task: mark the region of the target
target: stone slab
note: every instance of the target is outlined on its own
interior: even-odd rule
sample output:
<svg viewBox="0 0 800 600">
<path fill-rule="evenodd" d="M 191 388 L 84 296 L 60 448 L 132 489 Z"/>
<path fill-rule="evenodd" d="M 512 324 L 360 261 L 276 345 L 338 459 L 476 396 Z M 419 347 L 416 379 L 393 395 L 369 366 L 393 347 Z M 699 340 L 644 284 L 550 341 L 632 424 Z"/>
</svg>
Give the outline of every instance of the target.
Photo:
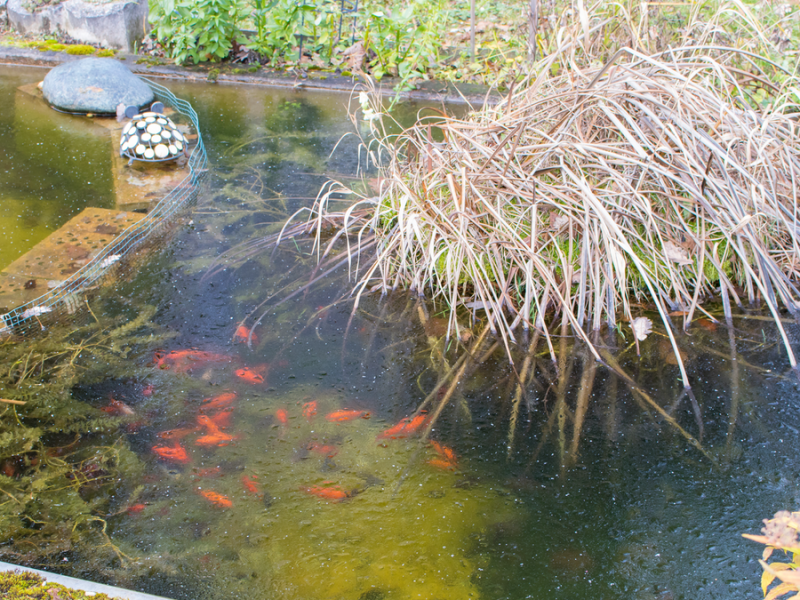
<svg viewBox="0 0 800 600">
<path fill-rule="evenodd" d="M 40 295 L 47 290 L 51 282 L 57 283 L 67 278 L 85 265 L 116 238 L 126 228 L 142 219 L 144 215 L 138 213 L 97 208 L 87 208 L 3 270 L 1 274 L 19 279 L 6 280 L 6 285 L 16 284 L 15 292 L 19 292 L 18 283 L 33 280 L 37 282 L 36 287 Z M 0 305 L 7 304 L 0 293 Z M 40 287 L 39 281 L 44 281 L 44 286 Z"/>
<path fill-rule="evenodd" d="M 149 6 L 147 0 L 129 0 L 105 3 L 93 3 L 80 0 L 68 0 L 64 3 L 63 28 L 73 39 L 86 43 L 96 44 L 133 53 L 148 31 L 148 16 Z"/>
<path fill-rule="evenodd" d="M 63 3 L 52 6 L 45 6 L 35 12 L 28 11 L 23 5 L 23 0 L 8 0 L 6 8 L 8 24 L 20 33 L 27 35 L 47 35 L 52 34 L 59 30 L 63 30 Z"/>
<path fill-rule="evenodd" d="M 23 0 L 0 0 L 3 5 L 0 13 L 5 14 L 9 25 L 21 33 L 26 34 L 50 35 L 62 31 L 76 41 L 89 44 L 98 44 L 132 53 L 149 30 L 147 18 L 149 7 L 147 0 L 121 0 L 116 2 L 94 3 L 77 0 L 67 0 L 54 6 L 45 6 L 33 12 L 27 10 L 23 4 Z"/>
</svg>

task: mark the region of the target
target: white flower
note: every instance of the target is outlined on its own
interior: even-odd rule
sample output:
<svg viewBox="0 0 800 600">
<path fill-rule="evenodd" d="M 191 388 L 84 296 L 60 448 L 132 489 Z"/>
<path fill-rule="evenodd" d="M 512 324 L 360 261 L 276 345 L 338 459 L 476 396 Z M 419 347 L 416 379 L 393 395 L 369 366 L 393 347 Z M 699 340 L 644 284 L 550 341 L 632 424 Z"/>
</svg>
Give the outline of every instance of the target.
<svg viewBox="0 0 800 600">
<path fill-rule="evenodd" d="M 640 341 L 644 341 L 652 331 L 652 322 L 649 318 L 643 317 L 638 317 L 630 323 L 630 326 L 636 339 Z"/>
</svg>

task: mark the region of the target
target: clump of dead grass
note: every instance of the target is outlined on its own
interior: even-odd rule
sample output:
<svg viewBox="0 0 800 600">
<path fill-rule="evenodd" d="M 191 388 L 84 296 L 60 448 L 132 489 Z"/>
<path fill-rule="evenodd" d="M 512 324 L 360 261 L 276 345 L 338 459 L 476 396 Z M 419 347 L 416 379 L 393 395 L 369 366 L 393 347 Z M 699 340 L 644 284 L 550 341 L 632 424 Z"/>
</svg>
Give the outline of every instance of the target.
<svg viewBox="0 0 800 600">
<path fill-rule="evenodd" d="M 319 231 L 333 221 L 341 230 L 331 243 L 345 237 L 350 258 L 358 273 L 357 293 L 407 288 L 448 304 L 451 331 L 458 331 L 458 314 L 481 313 L 509 345 L 524 330 L 535 327 L 549 340 L 548 330 L 560 322 L 590 343 L 586 332 L 634 318 L 633 300 L 653 303 L 674 343 L 670 311 L 687 312 L 686 325 L 709 298 L 721 298 L 728 318 L 733 304 L 764 302 L 775 318 L 793 366 L 797 364 L 778 315 L 784 308 L 796 316 L 800 298 L 797 282 L 800 252 L 797 239 L 800 184 L 800 124 L 790 85 L 778 90 L 754 66 L 766 61 L 730 49 L 690 47 L 651 57 L 626 48 L 600 69 L 574 69 L 557 77 L 545 66 L 498 105 L 471 112 L 465 119 L 421 120 L 392 141 L 379 136 L 372 146 L 385 154 L 378 193 L 338 210 L 335 199 L 348 189 L 330 185 L 313 208 L 311 222 Z M 745 83 L 755 81 L 772 92 L 769 105 L 760 106 Z M 750 72 L 739 67 L 743 61 L 752 65 Z"/>
</svg>

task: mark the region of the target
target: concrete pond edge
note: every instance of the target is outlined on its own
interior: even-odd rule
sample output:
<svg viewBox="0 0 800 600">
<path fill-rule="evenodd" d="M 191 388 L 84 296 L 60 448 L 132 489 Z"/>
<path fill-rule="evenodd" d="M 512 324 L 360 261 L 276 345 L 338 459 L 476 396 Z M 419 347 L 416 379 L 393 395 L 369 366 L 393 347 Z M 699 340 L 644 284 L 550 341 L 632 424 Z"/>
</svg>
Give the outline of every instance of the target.
<svg viewBox="0 0 800 600">
<path fill-rule="evenodd" d="M 250 85 L 298 90 L 309 90 L 351 93 L 368 89 L 362 77 L 356 75 L 345 76 L 315 71 L 307 73 L 270 71 L 265 67 L 254 73 L 232 73 L 238 65 L 220 64 L 206 64 L 194 66 L 182 66 L 171 64 L 158 64 L 162 62 L 151 57 L 132 54 L 118 54 L 116 58 L 128 67 L 135 74 L 151 78 L 160 78 L 209 83 Z M 396 94 L 405 99 L 446 104 L 469 104 L 476 108 L 489 104 L 495 104 L 503 95 L 493 89 L 475 84 L 457 84 L 438 80 L 422 82 L 416 90 L 397 92 L 393 90 L 396 81 L 386 80 L 376 84 L 384 98 L 392 98 Z M 35 48 L 21 48 L 13 46 L 0 46 L 0 65 L 45 67 L 50 68 L 85 57 L 70 55 L 63 52 L 48 51 L 42 52 Z"/>
</svg>

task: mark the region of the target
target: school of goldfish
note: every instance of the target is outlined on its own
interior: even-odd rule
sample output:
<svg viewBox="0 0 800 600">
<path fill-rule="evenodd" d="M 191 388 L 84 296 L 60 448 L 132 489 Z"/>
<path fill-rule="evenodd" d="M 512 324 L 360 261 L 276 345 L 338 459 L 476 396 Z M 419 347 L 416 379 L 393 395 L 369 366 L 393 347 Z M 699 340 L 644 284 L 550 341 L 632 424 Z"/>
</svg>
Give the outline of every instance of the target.
<svg viewBox="0 0 800 600">
<path fill-rule="evenodd" d="M 205 452 L 236 443 L 240 437 L 229 432 L 234 416 L 238 394 L 234 391 L 225 391 L 211 397 L 203 399 L 192 424 L 165 430 L 155 434 L 159 441 L 150 448 L 159 459 L 175 465 L 191 466 L 193 460 L 189 448 L 193 446 Z M 233 363 L 236 359 L 226 355 L 191 349 L 156 353 L 154 357 L 155 368 L 189 374 L 195 367 L 212 363 Z M 375 437 L 376 443 L 385 447 L 387 441 L 407 438 L 422 434 L 430 422 L 430 417 L 424 410 L 404 418 Z M 197 493 L 215 507 L 225 509 L 233 507 L 232 498 L 209 488 L 207 480 L 222 477 L 225 473 L 218 467 L 193 469 L 193 475 L 198 481 Z M 330 503 L 344 502 L 359 493 L 360 489 L 345 489 L 331 480 L 318 485 L 300 485 L 299 491 Z M 315 399 L 302 404 L 296 414 L 290 407 L 279 407 L 272 412 L 273 424 L 283 431 L 291 428 L 293 419 L 301 416 L 306 423 L 311 423 L 316 419 L 319 406 Z M 431 439 L 430 446 L 433 455 L 425 462 L 434 468 L 452 471 L 458 469 L 458 459 L 453 449 Z M 366 410 L 343 408 L 326 413 L 322 418 L 336 427 L 361 419 L 370 419 L 371 413 Z M 265 384 L 270 365 L 262 364 L 234 369 L 233 373 L 237 379 L 252 385 Z M 330 460 L 338 454 L 340 449 L 336 442 L 328 441 L 324 443 L 307 442 L 303 449 Z M 240 477 L 243 492 L 271 500 L 255 474 L 245 474 Z M 123 402 L 112 399 L 104 411 L 114 415 L 131 415 L 135 412 Z M 235 342 L 257 342 L 258 337 L 243 326 L 237 329 L 233 337 Z M 130 514 L 144 510 L 145 505 L 136 505 L 127 509 Z M 147 396 L 154 393 L 154 386 L 147 386 Z"/>
</svg>

